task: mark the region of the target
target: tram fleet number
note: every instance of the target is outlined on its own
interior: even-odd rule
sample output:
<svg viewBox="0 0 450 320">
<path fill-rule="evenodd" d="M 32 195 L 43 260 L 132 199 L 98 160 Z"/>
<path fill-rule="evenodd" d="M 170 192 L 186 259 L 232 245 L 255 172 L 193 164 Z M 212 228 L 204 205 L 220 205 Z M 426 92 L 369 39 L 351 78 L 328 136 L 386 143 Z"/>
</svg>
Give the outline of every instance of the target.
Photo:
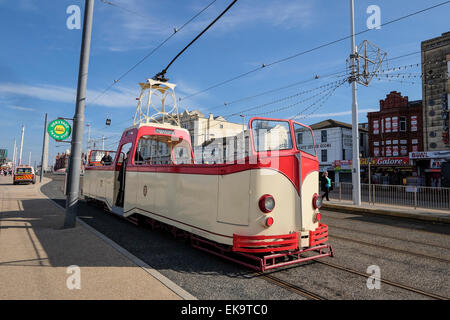
<svg viewBox="0 0 450 320">
<path fill-rule="evenodd" d="M 267 305 L 257 305 L 245 304 L 247 305 L 239 304 L 235 305 L 229 304 L 225 305 L 225 309 L 220 308 L 216 307 L 209 307 L 193 306 L 188 303 L 188 306 L 182 307 L 181 312 L 182 315 L 206 315 L 209 317 L 213 317 L 215 312 L 219 313 L 223 313 L 223 312 L 227 315 L 266 315 L 268 311 Z"/>
</svg>

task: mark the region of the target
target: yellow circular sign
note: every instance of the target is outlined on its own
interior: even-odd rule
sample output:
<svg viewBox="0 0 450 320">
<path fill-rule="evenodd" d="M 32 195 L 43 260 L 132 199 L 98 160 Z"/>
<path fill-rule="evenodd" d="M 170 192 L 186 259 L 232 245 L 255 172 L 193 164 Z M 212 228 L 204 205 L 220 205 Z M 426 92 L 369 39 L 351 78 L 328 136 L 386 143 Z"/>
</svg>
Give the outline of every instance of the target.
<svg viewBox="0 0 450 320">
<path fill-rule="evenodd" d="M 71 130 L 71 128 L 69 124 L 65 120 L 61 119 L 58 119 L 51 121 L 49 125 L 47 130 L 50 136 L 56 140 L 62 140 L 66 139 L 70 136 Z"/>
<path fill-rule="evenodd" d="M 65 130 L 66 131 L 63 125 L 57 125 L 57 127 L 56 125 L 54 129 L 55 133 L 62 135 L 60 134 L 64 134 Z"/>
</svg>

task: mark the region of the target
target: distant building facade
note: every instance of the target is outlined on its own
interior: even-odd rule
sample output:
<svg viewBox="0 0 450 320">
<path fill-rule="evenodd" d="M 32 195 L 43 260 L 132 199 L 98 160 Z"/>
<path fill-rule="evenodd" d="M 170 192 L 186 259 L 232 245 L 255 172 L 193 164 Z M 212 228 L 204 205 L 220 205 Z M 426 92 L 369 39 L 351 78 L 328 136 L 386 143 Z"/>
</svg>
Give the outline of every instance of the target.
<svg viewBox="0 0 450 320">
<path fill-rule="evenodd" d="M 450 90 L 450 81 L 449 77 L 450 71 L 450 32 L 447 32 L 438 37 L 421 42 L 422 62 L 422 97 L 424 109 L 423 116 L 423 124 L 424 150 L 429 151 L 450 150 L 449 131 L 449 121 L 448 98 Z"/>
<path fill-rule="evenodd" d="M 246 129 L 246 125 L 226 121 L 225 117 L 219 116 L 214 117 L 211 113 L 207 118 L 204 114 L 197 110 L 190 111 L 186 110 L 180 115 L 180 125 L 189 131 L 193 147 L 199 146 L 210 140 L 224 137 L 237 135 Z"/>
<path fill-rule="evenodd" d="M 369 129 L 369 157 L 402 157 L 407 156 L 411 152 L 423 151 L 422 101 L 413 101 L 409 102 L 407 96 L 403 97 L 399 92 L 393 91 L 388 94 L 384 100 L 380 100 L 380 111 L 367 113 Z"/>
<path fill-rule="evenodd" d="M 338 121 L 329 119 L 321 122 L 310 125 L 314 134 L 315 145 L 319 161 L 319 171 L 327 171 L 334 182 L 351 182 L 351 161 L 353 154 L 352 129 L 352 125 Z M 360 152 L 362 157 L 367 157 L 368 148 L 365 142 L 369 140 L 366 137 L 368 133 L 366 128 L 359 128 L 360 138 Z M 312 149 L 314 146 L 308 135 L 304 137 L 297 134 L 296 138 L 301 149 L 306 150 Z"/>
</svg>

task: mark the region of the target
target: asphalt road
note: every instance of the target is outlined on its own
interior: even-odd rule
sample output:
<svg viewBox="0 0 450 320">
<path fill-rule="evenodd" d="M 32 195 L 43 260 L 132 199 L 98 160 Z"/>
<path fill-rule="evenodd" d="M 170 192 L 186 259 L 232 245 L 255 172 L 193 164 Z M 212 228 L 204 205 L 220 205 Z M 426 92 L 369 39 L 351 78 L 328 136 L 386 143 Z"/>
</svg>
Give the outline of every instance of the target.
<svg viewBox="0 0 450 320">
<path fill-rule="evenodd" d="M 332 265 L 315 262 L 309 262 L 269 272 L 270 275 L 327 299 L 432 299 L 432 297 L 391 284 L 400 284 L 443 297 L 450 298 L 450 228 L 446 225 L 428 223 L 390 217 L 369 216 L 322 211 L 324 223 L 329 226 L 330 240 L 335 254 L 335 258 L 326 258 L 321 261 Z M 278 299 L 307 299 L 293 291 L 271 282 L 259 274 L 245 268 L 191 247 L 188 243 L 174 237 L 169 233 L 159 230 L 153 231 L 140 227 L 81 201 L 79 217 L 91 226 L 111 239 L 179 285 L 199 299 Z M 60 205 L 65 206 L 65 199 L 62 192 L 64 176 L 49 176 L 54 180 L 43 186 L 41 191 Z M 380 289 L 371 289 L 367 288 L 368 267 L 375 265 L 379 268 L 382 281 Z"/>
</svg>

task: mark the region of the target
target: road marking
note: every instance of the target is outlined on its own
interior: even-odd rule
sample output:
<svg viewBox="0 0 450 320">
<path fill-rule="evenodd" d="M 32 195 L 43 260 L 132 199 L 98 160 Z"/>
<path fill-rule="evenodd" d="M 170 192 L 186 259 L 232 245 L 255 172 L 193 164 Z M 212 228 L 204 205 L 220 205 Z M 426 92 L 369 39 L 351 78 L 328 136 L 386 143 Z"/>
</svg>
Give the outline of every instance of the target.
<svg viewBox="0 0 450 320">
<path fill-rule="evenodd" d="M 111 246 L 134 263 L 155 278 L 184 300 L 198 300 L 197 298 L 179 286 L 171 280 L 166 277 L 143 261 L 109 238 L 92 227 L 77 217 L 77 222 L 91 232 Z M 54 205 L 65 212 L 65 208 L 53 201 L 41 192 L 41 187 L 50 182 L 51 180 L 42 184 L 38 189 L 39 193 L 43 196 Z"/>
</svg>

